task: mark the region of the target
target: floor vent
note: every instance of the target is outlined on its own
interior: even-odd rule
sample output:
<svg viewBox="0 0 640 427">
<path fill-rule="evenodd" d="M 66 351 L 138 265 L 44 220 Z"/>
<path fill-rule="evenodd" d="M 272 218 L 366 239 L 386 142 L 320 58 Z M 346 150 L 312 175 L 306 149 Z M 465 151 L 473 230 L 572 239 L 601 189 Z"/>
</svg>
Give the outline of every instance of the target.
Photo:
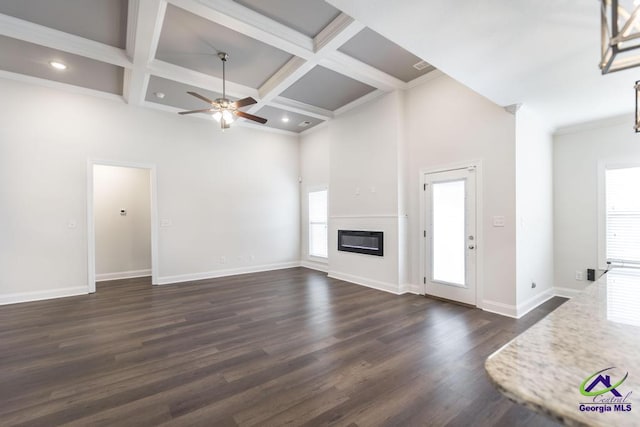
<svg viewBox="0 0 640 427">
<path fill-rule="evenodd" d="M 297 125 L 300 127 L 306 127 L 312 124 L 311 123 L 310 121 L 303 121 Z"/>
</svg>

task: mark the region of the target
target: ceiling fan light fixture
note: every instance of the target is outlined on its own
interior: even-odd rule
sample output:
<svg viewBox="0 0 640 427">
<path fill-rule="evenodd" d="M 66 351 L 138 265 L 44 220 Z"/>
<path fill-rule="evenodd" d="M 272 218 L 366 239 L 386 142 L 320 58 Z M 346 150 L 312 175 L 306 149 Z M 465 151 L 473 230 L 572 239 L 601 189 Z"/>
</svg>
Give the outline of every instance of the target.
<svg viewBox="0 0 640 427">
<path fill-rule="evenodd" d="M 232 113 L 228 110 L 223 110 L 222 112 L 222 116 L 226 123 L 230 123 L 229 124 L 233 122 L 233 117 Z"/>
<path fill-rule="evenodd" d="M 239 110 L 241 108 L 258 103 L 253 97 L 248 97 L 232 102 L 226 98 L 226 70 L 225 65 L 228 58 L 228 54 L 220 52 L 218 56 L 222 62 L 222 70 L 223 74 L 222 83 L 222 97 L 212 100 L 196 92 L 191 91 L 187 91 L 188 94 L 197 98 L 209 104 L 209 108 L 178 112 L 178 114 L 183 115 L 201 113 L 210 113 L 215 120 L 220 123 L 222 130 L 227 129 L 234 120 L 234 116 L 236 116 L 263 124 L 267 123 L 267 119 Z"/>
<path fill-rule="evenodd" d="M 283 116 L 282 118 L 282 122 L 287 123 L 289 122 L 289 120 L 288 116 Z"/>
<path fill-rule="evenodd" d="M 601 0 L 601 55 L 600 68 L 603 74 L 622 70 L 640 65 L 640 5 L 637 1 L 621 0 Z"/>
</svg>

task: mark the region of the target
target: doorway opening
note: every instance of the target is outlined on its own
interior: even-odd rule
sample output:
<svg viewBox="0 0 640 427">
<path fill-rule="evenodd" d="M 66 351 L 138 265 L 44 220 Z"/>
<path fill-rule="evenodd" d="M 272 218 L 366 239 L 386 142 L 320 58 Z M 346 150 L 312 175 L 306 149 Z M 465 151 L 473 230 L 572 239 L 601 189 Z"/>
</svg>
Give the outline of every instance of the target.
<svg viewBox="0 0 640 427">
<path fill-rule="evenodd" d="M 477 306 L 477 259 L 478 245 L 477 222 L 477 165 L 444 169 L 423 172 L 421 177 L 423 193 L 422 197 L 421 222 L 423 226 L 422 267 L 424 290 L 425 295 L 473 306 Z"/>
<path fill-rule="evenodd" d="M 156 225 L 155 166 L 120 162 L 88 161 L 88 207 L 88 289 L 90 293 L 96 292 L 96 281 L 108 286 L 135 284 L 141 286 L 157 283 L 157 246 Z"/>
</svg>

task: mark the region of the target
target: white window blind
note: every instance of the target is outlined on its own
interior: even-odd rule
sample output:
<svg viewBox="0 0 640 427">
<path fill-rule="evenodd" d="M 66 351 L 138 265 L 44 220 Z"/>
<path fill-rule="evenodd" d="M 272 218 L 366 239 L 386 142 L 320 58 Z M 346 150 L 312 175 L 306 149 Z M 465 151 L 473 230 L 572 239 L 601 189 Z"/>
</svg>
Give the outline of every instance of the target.
<svg viewBox="0 0 640 427">
<path fill-rule="evenodd" d="M 620 263 L 640 264 L 640 167 L 609 169 L 605 172 L 606 221 L 606 260 L 614 263 Z"/>
<path fill-rule="evenodd" d="M 326 258 L 328 255 L 328 241 L 327 218 L 327 213 L 328 209 L 327 202 L 328 191 L 326 190 L 309 192 L 309 203 L 308 207 L 309 215 L 309 255 Z"/>
</svg>

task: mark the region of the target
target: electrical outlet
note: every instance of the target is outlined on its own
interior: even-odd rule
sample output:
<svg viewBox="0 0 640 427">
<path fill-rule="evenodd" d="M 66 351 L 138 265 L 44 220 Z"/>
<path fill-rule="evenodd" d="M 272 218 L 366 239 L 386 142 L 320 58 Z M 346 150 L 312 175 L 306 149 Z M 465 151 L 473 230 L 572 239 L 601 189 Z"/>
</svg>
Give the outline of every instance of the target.
<svg viewBox="0 0 640 427">
<path fill-rule="evenodd" d="M 584 280 L 583 273 L 582 271 L 576 271 L 575 274 L 575 280 L 579 281 L 583 281 Z"/>
<path fill-rule="evenodd" d="M 220 259 L 220 263 L 222 264 L 226 264 L 227 262 L 227 258 L 225 256 L 221 256 Z"/>
</svg>

